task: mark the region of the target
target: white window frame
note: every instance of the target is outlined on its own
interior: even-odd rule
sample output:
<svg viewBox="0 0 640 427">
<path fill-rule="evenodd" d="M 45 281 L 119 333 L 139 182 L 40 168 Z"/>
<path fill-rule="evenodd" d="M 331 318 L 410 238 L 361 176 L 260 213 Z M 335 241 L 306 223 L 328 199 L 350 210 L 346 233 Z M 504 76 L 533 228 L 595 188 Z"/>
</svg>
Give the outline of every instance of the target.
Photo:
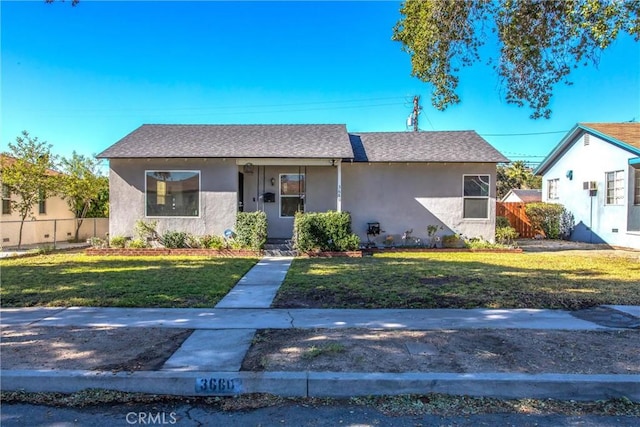
<svg viewBox="0 0 640 427">
<path fill-rule="evenodd" d="M 5 184 L 2 184 L 2 202 L 3 206 L 2 215 L 11 215 L 12 208 L 11 199 L 11 190 L 9 186 Z M 7 207 L 6 211 L 5 207 Z"/>
<path fill-rule="evenodd" d="M 547 180 L 547 199 L 550 200 L 558 200 L 559 198 L 559 185 L 560 179 L 558 178 L 553 178 L 555 179 L 551 179 Z"/>
<path fill-rule="evenodd" d="M 463 174 L 462 181 L 462 218 L 469 221 L 478 220 L 482 221 L 490 219 L 490 208 L 489 203 L 491 191 L 491 174 L 475 173 L 477 174 Z M 465 196 L 464 190 L 465 178 L 467 177 L 486 177 L 488 187 L 487 192 L 487 196 Z M 465 217 L 465 199 L 485 199 L 487 204 L 487 216 L 483 218 L 481 217 Z"/>
<path fill-rule="evenodd" d="M 201 182 L 202 178 L 202 174 L 201 170 L 190 170 L 168 169 L 150 169 L 144 171 L 144 183 L 145 181 L 144 198 L 144 210 L 145 218 L 169 219 L 182 218 L 193 219 L 200 218 L 202 211 L 202 187 Z M 147 199 L 148 195 L 147 186 L 147 176 L 149 172 L 187 173 L 197 173 L 198 177 L 198 199 L 197 197 L 198 205 L 198 215 L 190 216 L 176 216 L 154 215 L 148 215 L 147 208 Z"/>
<path fill-rule="evenodd" d="M 306 173 L 280 173 L 278 179 L 278 194 L 279 198 L 278 200 L 279 218 L 293 218 L 293 216 L 283 215 L 282 210 L 282 198 L 299 198 L 303 200 L 301 204 L 303 213 L 305 212 L 306 192 Z M 304 183 L 304 191 L 298 194 L 294 195 L 282 195 L 282 177 L 291 175 L 301 176 Z"/>
<path fill-rule="evenodd" d="M 38 200 L 38 210 L 40 215 L 46 215 L 47 211 L 47 198 L 46 193 L 42 190 L 39 191 Z"/>
<path fill-rule="evenodd" d="M 620 205 L 624 204 L 624 187 L 625 175 L 624 170 L 617 170 L 613 171 L 609 171 L 605 172 L 605 205 L 611 206 Z M 610 174 L 613 174 L 613 193 L 611 199 L 609 195 L 610 186 L 610 182 L 611 182 L 609 178 Z"/>
</svg>

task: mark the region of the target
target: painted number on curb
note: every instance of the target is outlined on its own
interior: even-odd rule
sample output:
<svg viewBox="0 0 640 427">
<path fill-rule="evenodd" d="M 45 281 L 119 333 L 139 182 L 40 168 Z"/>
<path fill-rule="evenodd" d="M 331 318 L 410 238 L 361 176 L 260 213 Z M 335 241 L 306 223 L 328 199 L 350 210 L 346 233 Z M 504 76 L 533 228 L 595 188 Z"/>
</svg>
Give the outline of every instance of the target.
<svg viewBox="0 0 640 427">
<path fill-rule="evenodd" d="M 228 394 L 237 394 L 242 392 L 242 384 L 241 379 L 237 378 L 196 378 L 195 387 L 197 393 L 221 395 Z"/>
</svg>

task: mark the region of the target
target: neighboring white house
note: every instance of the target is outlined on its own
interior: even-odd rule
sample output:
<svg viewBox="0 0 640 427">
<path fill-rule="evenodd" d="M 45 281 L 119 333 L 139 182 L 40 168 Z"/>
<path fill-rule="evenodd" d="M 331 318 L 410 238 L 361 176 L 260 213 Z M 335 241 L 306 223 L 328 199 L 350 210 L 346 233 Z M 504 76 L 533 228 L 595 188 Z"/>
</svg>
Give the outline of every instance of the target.
<svg viewBox="0 0 640 427">
<path fill-rule="evenodd" d="M 576 225 L 570 239 L 577 241 L 599 243 L 606 243 L 610 245 L 640 249 L 640 123 L 580 123 L 573 128 L 544 160 L 534 173 L 543 177 L 542 195 L 543 201 L 561 204 L 574 215 Z"/>
</svg>

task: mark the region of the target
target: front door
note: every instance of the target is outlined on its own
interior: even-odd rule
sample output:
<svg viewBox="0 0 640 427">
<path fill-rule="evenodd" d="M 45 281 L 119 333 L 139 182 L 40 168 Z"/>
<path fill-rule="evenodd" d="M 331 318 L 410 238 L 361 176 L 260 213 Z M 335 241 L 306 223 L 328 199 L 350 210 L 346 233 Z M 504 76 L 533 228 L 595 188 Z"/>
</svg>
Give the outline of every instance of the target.
<svg viewBox="0 0 640 427">
<path fill-rule="evenodd" d="M 238 174 L 238 190 L 237 194 L 238 198 L 238 211 L 240 212 L 244 212 L 244 175 L 241 171 Z"/>
</svg>

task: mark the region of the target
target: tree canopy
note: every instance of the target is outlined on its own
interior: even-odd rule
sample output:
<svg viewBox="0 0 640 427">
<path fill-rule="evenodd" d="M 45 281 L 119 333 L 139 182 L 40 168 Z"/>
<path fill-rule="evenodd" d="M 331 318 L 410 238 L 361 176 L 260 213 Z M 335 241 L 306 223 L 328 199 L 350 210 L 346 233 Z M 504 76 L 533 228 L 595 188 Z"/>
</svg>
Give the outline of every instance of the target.
<svg viewBox="0 0 640 427">
<path fill-rule="evenodd" d="M 449 0 L 406 0 L 400 10 L 402 16 L 393 29 L 393 40 L 401 42 L 403 50 L 410 54 L 413 76 L 433 85 L 431 101 L 435 108 L 442 110 L 461 101 L 457 93 L 460 68 L 471 65 L 481 60 L 480 51 L 491 31 L 497 35 L 499 47 L 498 60 L 490 60 L 506 91 L 506 102 L 522 106 L 526 104 L 533 110 L 531 118 L 551 117 L 549 106 L 554 86 L 561 82 L 571 84 L 568 78 L 570 71 L 580 65 L 597 64 L 602 50 L 608 47 L 621 32 L 631 34 L 636 41 L 640 40 L 640 0 Z"/>
<path fill-rule="evenodd" d="M 21 247 L 23 225 L 27 217 L 33 217 L 33 208 L 39 201 L 55 191 L 57 174 L 54 170 L 56 158 L 51 151 L 51 145 L 35 137 L 31 137 L 27 131 L 23 131 L 21 135 L 16 138 L 16 142 L 8 144 L 10 151 L 3 156 L 0 171 L 1 182 L 8 187 L 11 193 L 19 197 L 11 200 L 11 208 L 17 211 L 21 219 L 18 246 Z"/>
<path fill-rule="evenodd" d="M 496 185 L 497 189 L 497 198 L 501 199 L 512 189 L 538 189 L 542 188 L 542 177 L 534 175 L 532 169 L 527 166 L 524 161 L 516 161 L 508 165 L 499 165 L 497 168 L 497 181 Z"/>
<path fill-rule="evenodd" d="M 78 234 L 84 218 L 89 217 L 92 209 L 100 202 L 100 198 L 105 196 L 105 191 L 108 201 L 108 179 L 100 175 L 98 160 L 92 157 L 88 157 L 77 153 L 74 150 L 70 158 L 63 158 L 61 162 L 63 174 L 59 177 L 60 185 L 59 192 L 75 215 L 78 220 L 76 224 L 75 239 L 78 240 Z M 104 203 L 102 209 L 104 212 Z"/>
</svg>

